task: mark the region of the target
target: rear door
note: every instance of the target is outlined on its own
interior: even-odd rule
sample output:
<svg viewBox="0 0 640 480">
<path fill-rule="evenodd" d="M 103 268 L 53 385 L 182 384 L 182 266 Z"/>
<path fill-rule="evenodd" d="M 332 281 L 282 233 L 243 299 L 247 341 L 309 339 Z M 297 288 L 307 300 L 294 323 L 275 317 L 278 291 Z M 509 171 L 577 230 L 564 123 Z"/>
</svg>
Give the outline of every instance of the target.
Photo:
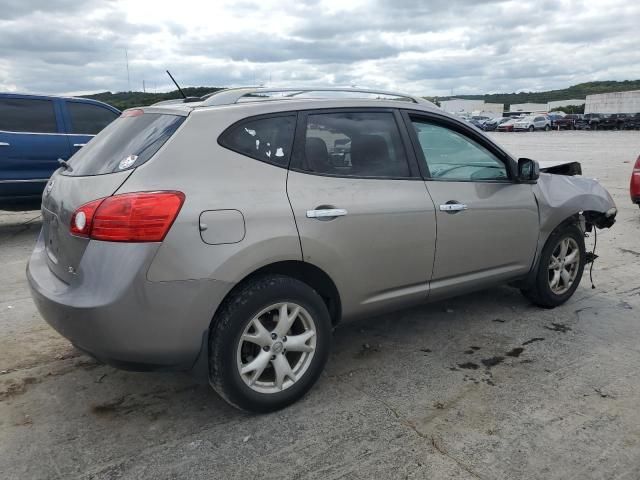
<svg viewBox="0 0 640 480">
<path fill-rule="evenodd" d="M 433 264 L 435 241 L 435 217 L 434 206 L 419 175 L 415 161 L 407 152 L 408 136 L 397 126 L 402 117 L 392 110 L 326 110 L 300 113 L 294 153 L 287 184 L 287 190 L 299 232 L 304 260 L 318 266 L 331 276 L 341 294 L 343 314 L 347 317 L 427 299 L 428 282 Z"/>
<path fill-rule="evenodd" d="M 430 299 L 477 288 L 515 278 L 528 272 L 534 258 L 538 237 L 538 211 L 531 185 L 515 183 L 512 179 L 514 166 L 509 158 L 480 135 L 454 121 L 433 116 L 405 112 L 405 117 L 425 179 L 425 183 L 436 207 L 437 229 L 436 255 L 430 287 Z"/>
<path fill-rule="evenodd" d="M 58 158 L 67 160 L 70 156 L 69 144 L 64 134 L 59 100 L 12 95 L 0 97 L 0 196 L 33 196 L 41 194 L 47 180 L 58 167 Z"/>
<path fill-rule="evenodd" d="M 119 112 L 116 112 L 104 106 L 87 102 L 72 100 L 65 100 L 64 105 L 65 121 L 68 135 L 69 147 L 73 154 L 85 145 L 97 134 L 119 116 Z"/>
</svg>

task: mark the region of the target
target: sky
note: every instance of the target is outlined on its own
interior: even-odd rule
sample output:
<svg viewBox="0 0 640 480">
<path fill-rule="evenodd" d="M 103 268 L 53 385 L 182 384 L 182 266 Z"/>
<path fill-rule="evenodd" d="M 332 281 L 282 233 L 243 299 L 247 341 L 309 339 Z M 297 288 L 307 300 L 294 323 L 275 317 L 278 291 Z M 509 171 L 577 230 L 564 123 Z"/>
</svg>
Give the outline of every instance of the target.
<svg viewBox="0 0 640 480">
<path fill-rule="evenodd" d="M 169 69 L 182 86 L 235 86 L 264 84 L 270 86 L 356 86 L 400 91 L 422 95 L 445 95 L 550 90 L 588 81 L 640 79 L 640 1 L 624 0 L 516 0 L 323 0 L 198 1 L 182 0 L 0 0 L 0 91 L 71 94 L 113 91 L 142 90 L 144 80 L 148 91 L 166 91 L 174 89 L 164 70 Z"/>
</svg>

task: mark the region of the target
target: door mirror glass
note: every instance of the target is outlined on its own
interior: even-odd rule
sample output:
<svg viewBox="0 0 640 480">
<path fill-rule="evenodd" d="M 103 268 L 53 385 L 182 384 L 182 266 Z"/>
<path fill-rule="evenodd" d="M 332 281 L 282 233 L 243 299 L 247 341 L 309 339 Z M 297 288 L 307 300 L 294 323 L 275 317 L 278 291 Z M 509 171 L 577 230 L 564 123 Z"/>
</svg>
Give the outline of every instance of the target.
<svg viewBox="0 0 640 480">
<path fill-rule="evenodd" d="M 540 171 L 538 162 L 534 160 L 526 158 L 520 158 L 518 161 L 518 180 L 522 183 L 534 183 L 538 180 Z"/>
</svg>

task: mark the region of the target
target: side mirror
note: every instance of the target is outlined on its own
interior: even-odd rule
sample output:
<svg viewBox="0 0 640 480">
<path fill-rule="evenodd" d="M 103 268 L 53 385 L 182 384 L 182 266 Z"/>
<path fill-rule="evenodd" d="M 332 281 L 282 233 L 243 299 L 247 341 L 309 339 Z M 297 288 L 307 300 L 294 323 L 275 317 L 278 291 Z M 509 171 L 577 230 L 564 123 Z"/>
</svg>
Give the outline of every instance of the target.
<svg viewBox="0 0 640 480">
<path fill-rule="evenodd" d="M 517 178 L 518 182 L 523 183 L 530 183 L 528 184 L 536 183 L 539 177 L 540 171 L 538 162 L 534 160 L 526 158 L 519 158 L 518 161 L 518 167 Z"/>
</svg>

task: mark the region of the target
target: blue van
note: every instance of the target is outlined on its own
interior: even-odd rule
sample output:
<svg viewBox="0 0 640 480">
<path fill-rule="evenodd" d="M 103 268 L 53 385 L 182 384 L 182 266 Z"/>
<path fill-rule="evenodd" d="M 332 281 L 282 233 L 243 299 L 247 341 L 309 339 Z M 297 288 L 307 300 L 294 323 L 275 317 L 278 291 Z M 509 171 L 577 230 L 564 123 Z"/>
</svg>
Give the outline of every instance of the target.
<svg viewBox="0 0 640 480">
<path fill-rule="evenodd" d="M 0 93 L 0 201 L 11 200 L 27 200 L 40 198 L 47 181 L 53 172 L 60 166 L 58 159 L 67 160 L 101 130 L 120 115 L 120 111 L 111 106 L 101 102 L 80 98 Z"/>
</svg>

